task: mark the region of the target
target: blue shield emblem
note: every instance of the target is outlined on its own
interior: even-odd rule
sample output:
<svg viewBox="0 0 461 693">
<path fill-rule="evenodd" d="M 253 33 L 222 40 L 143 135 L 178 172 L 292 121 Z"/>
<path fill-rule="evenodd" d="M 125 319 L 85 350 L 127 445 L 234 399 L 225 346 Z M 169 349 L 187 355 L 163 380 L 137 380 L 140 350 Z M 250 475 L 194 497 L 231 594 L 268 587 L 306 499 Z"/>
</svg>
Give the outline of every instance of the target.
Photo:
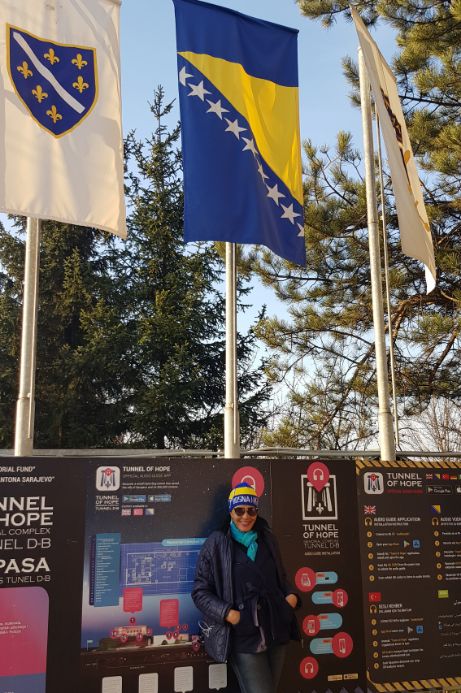
<svg viewBox="0 0 461 693">
<path fill-rule="evenodd" d="M 7 26 L 8 69 L 15 91 L 37 123 L 55 137 L 60 137 L 76 128 L 90 112 L 97 101 L 96 50 L 92 48 L 60 44 L 37 37 L 17 27 Z"/>
</svg>

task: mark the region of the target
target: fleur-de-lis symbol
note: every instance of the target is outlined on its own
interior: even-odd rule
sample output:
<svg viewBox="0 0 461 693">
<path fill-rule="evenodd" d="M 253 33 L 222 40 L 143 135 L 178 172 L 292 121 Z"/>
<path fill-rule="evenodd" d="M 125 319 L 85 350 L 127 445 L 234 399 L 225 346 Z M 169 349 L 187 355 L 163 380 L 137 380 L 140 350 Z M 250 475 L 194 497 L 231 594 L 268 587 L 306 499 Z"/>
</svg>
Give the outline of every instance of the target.
<svg viewBox="0 0 461 693">
<path fill-rule="evenodd" d="M 30 70 L 27 62 L 23 61 L 22 65 L 17 67 L 17 70 L 22 73 L 25 79 L 33 75 L 32 71 Z"/>
<path fill-rule="evenodd" d="M 48 93 L 44 92 L 41 86 L 40 85 L 36 85 L 36 89 L 32 89 L 32 93 L 35 97 L 40 104 L 44 99 L 48 98 Z"/>
<path fill-rule="evenodd" d="M 55 105 L 52 105 L 50 109 L 46 111 L 46 114 L 51 117 L 51 118 L 56 125 L 57 120 L 62 120 L 62 115 L 58 113 L 57 109 Z"/>
<path fill-rule="evenodd" d="M 73 87 L 78 90 L 80 94 L 86 89 L 89 88 L 89 84 L 85 82 L 84 81 L 82 76 L 79 76 L 76 82 L 73 82 Z"/>
<path fill-rule="evenodd" d="M 80 53 L 77 54 L 77 55 L 71 62 L 80 70 L 89 63 L 86 62 L 88 61 L 85 61 Z"/>
<path fill-rule="evenodd" d="M 48 52 L 44 54 L 44 58 L 49 61 L 52 65 L 60 61 L 60 57 L 56 56 L 55 52 L 53 48 L 50 48 Z"/>
</svg>

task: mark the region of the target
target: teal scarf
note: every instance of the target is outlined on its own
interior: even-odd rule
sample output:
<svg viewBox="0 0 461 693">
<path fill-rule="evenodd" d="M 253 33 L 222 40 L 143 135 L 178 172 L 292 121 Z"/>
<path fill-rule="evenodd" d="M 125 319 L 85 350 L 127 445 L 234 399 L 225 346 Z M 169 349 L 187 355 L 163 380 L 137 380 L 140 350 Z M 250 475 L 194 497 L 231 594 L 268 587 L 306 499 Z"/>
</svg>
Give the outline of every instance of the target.
<svg viewBox="0 0 461 693">
<path fill-rule="evenodd" d="M 243 532 L 236 527 L 233 521 L 231 521 L 230 526 L 231 534 L 234 539 L 245 546 L 247 549 L 247 556 L 253 561 L 255 561 L 256 556 L 258 548 L 257 538 L 259 534 L 253 530 L 247 532 Z"/>
</svg>

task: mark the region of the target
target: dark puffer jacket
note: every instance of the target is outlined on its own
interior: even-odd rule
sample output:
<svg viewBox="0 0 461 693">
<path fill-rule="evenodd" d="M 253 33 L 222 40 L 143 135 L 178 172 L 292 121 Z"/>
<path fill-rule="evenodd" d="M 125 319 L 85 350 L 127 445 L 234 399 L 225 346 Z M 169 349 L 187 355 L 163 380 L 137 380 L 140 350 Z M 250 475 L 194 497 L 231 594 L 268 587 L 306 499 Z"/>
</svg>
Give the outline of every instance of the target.
<svg viewBox="0 0 461 693">
<path fill-rule="evenodd" d="M 202 547 L 197 564 L 194 586 L 191 595 L 195 604 L 204 616 L 204 620 L 201 624 L 206 652 L 216 661 L 224 662 L 228 659 L 230 646 L 230 636 L 232 626 L 224 620 L 230 608 L 235 608 L 232 581 L 233 543 L 229 529 L 213 532 Z M 266 521 L 258 517 L 255 528 L 268 547 L 273 557 L 276 567 L 280 588 L 285 596 L 291 593 L 297 594 L 289 583 L 287 579 L 276 540 Z M 293 639 L 299 639 L 299 632 L 294 618 Z"/>
</svg>

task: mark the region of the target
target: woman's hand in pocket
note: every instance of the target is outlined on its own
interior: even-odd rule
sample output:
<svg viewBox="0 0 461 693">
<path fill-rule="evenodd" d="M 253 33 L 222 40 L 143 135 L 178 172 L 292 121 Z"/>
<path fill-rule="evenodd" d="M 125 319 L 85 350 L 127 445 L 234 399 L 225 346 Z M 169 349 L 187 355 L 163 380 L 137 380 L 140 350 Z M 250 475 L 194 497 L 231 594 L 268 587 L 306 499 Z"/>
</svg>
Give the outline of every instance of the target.
<svg viewBox="0 0 461 693">
<path fill-rule="evenodd" d="M 226 621 L 232 625 L 237 625 L 240 621 L 240 613 L 239 611 L 234 609 L 230 609 L 225 618 Z"/>
<path fill-rule="evenodd" d="M 296 608 L 298 600 L 298 597 L 294 594 L 287 594 L 285 598 L 286 602 L 294 609 Z"/>
</svg>

